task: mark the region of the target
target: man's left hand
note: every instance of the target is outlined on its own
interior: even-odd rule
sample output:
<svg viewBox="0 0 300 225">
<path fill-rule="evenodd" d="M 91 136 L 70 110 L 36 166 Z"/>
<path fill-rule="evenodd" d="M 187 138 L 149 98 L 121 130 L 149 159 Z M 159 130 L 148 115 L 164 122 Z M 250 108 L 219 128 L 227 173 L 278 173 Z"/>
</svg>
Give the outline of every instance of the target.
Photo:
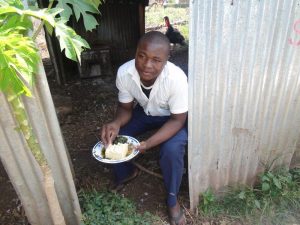
<svg viewBox="0 0 300 225">
<path fill-rule="evenodd" d="M 146 141 L 142 141 L 141 143 L 140 141 L 140 145 L 136 146 L 136 149 L 138 149 L 140 153 L 144 154 L 145 153 L 147 149 L 147 145 Z"/>
</svg>

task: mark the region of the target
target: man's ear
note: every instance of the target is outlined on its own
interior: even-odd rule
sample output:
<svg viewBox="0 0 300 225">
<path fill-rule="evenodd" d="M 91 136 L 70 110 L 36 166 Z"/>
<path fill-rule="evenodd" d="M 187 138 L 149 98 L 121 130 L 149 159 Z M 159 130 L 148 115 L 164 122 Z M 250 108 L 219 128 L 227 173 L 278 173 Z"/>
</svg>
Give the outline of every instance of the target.
<svg viewBox="0 0 300 225">
<path fill-rule="evenodd" d="M 166 62 L 165 60 L 165 65 L 166 65 L 168 60 L 170 59 L 170 55 L 168 55 Z"/>
<path fill-rule="evenodd" d="M 168 59 L 164 62 L 164 65 L 165 67 L 168 61 Z"/>
</svg>

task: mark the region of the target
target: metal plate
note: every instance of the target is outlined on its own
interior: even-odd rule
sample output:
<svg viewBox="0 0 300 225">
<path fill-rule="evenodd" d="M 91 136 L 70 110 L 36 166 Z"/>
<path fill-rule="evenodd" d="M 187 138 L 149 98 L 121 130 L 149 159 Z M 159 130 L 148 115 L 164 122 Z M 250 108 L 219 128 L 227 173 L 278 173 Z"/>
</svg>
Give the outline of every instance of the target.
<svg viewBox="0 0 300 225">
<path fill-rule="evenodd" d="M 139 152 L 137 149 L 133 150 L 133 151 L 131 154 L 120 160 L 115 160 L 104 158 L 102 156 L 101 151 L 103 147 L 103 143 L 100 141 L 93 147 L 92 152 L 92 154 L 95 159 L 103 163 L 114 164 L 125 162 L 130 160 L 137 156 Z M 139 145 L 139 141 L 136 139 L 132 137 L 124 135 L 122 135 L 122 136 L 127 138 L 127 142 L 128 144 Z"/>
</svg>

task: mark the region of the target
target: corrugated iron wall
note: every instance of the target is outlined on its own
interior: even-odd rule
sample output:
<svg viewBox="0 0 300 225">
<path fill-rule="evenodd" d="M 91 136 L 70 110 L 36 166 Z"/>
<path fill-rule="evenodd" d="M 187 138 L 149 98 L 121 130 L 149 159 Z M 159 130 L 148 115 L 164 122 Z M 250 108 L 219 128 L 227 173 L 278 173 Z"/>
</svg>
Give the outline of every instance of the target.
<svg viewBox="0 0 300 225">
<path fill-rule="evenodd" d="M 143 4 L 135 3 L 122 3 L 106 1 L 105 3 L 101 4 L 99 9 L 102 14 L 96 17 L 99 22 L 99 26 L 92 32 L 85 32 L 82 21 L 73 25 L 78 33 L 88 41 L 92 48 L 96 46 L 109 46 L 111 50 L 111 56 L 113 63 L 120 64 L 134 57 L 135 49 L 138 41 L 140 37 L 141 33 L 144 33 L 144 26 L 142 31 L 141 28 L 141 18 L 144 18 L 144 8 Z"/>
<path fill-rule="evenodd" d="M 100 26 L 97 27 L 97 39 L 105 43 L 109 43 L 112 51 L 112 57 L 114 62 L 121 63 L 130 59 L 134 56 L 136 45 L 140 36 L 139 13 L 138 4 L 103 4 L 100 8 L 101 12 L 103 8 L 103 13 L 102 15 L 103 21 L 100 20 Z"/>
<path fill-rule="evenodd" d="M 269 163 L 277 157 L 276 164 L 289 166 L 292 160 L 299 159 L 299 147 L 297 143 L 300 139 L 300 46 L 296 45 L 300 38 L 300 5 L 300 0 L 191 0 L 190 5 L 191 14 L 190 25 L 189 79 L 190 90 L 189 95 L 190 102 L 189 123 L 189 171 L 191 208 L 197 206 L 200 192 L 204 191 L 210 186 L 217 190 L 226 185 L 236 183 L 252 183 L 258 172 L 262 171 L 263 167 L 261 163 Z"/>
<path fill-rule="evenodd" d="M 80 225 L 81 212 L 77 195 L 72 175 L 72 170 L 57 118 L 55 110 L 42 63 L 40 63 L 39 73 L 36 77 L 36 83 L 33 92 L 33 98 L 24 97 L 23 100 L 25 108 L 42 150 L 53 175 L 55 188 L 60 207 L 62 210 L 65 222 L 69 225 Z M 0 93 L 0 158 L 15 189 L 22 202 L 24 208 L 28 219 L 31 224 L 54 225 L 53 214 L 49 206 L 49 201 L 45 193 L 43 172 L 25 142 L 24 138 L 17 129 L 18 126 L 13 116 L 9 104 L 1 91 Z"/>
</svg>

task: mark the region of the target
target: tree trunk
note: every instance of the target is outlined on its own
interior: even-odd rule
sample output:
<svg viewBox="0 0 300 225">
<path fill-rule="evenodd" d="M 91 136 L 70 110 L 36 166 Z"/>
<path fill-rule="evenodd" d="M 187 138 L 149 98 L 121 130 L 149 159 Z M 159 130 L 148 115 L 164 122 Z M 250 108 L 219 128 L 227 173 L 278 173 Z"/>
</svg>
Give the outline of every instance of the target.
<svg viewBox="0 0 300 225">
<path fill-rule="evenodd" d="M 59 203 L 54 184 L 54 181 L 52 173 L 42 152 L 39 144 L 34 134 L 25 110 L 24 105 L 19 96 L 18 96 L 12 92 L 8 91 L 6 97 L 11 106 L 16 120 L 19 126 L 17 129 L 22 133 L 30 150 L 40 166 L 43 172 L 44 177 L 43 178 L 43 185 L 46 197 L 47 197 L 48 203 L 51 213 L 54 225 L 66 225 L 62 211 Z"/>
</svg>

